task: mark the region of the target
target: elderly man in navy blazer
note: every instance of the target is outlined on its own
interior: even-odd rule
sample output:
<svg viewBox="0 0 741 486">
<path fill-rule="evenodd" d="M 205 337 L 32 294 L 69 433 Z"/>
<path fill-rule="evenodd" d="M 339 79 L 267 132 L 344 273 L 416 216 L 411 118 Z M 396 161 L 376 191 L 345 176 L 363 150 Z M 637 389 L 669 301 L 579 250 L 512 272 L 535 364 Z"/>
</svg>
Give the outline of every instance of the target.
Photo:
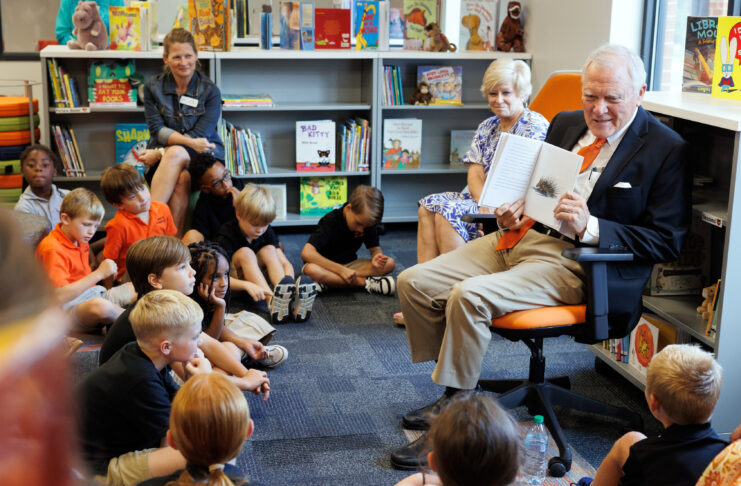
<svg viewBox="0 0 741 486">
<path fill-rule="evenodd" d="M 518 200 L 495 209 L 500 230 L 435 259 L 402 271 L 397 284 L 413 362 L 437 360 L 431 379 L 447 389 L 438 401 L 404 415 L 404 428 L 427 429 L 429 420 L 457 391 L 474 388 L 479 378 L 482 360 L 491 337 L 489 327 L 491 319 L 514 311 L 546 306 L 577 304 L 585 302 L 584 272 L 579 264 L 560 255 L 563 249 L 576 245 L 628 250 L 636 256 L 633 262 L 616 265 L 608 276 L 611 336 L 624 336 L 635 324 L 641 312 L 640 296 L 654 263 L 676 260 L 689 224 L 689 173 L 686 142 L 639 106 L 646 89 L 644 64 L 636 54 L 622 46 L 606 45 L 591 53 L 584 66 L 582 88 L 583 111 L 561 113 L 554 118 L 545 141 L 584 156 L 585 160 L 573 191 L 566 193 L 556 205 L 555 218 L 566 222 L 577 236 L 575 242 L 523 216 L 524 200 Z M 415 464 L 414 454 L 423 446 L 421 440 L 392 453 L 392 464 L 402 468 Z"/>
</svg>

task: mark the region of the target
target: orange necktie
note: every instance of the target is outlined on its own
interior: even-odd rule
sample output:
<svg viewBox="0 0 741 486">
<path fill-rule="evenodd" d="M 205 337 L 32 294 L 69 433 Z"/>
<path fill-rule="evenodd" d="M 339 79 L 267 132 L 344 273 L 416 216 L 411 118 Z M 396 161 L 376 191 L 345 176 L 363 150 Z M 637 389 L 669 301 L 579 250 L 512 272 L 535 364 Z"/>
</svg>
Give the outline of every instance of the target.
<svg viewBox="0 0 741 486">
<path fill-rule="evenodd" d="M 499 240 L 497 245 L 496 250 L 511 249 L 521 240 L 529 229 L 535 224 L 535 220 L 529 218 L 525 216 L 525 223 L 518 230 L 511 230 L 503 234 Z M 577 155 L 583 156 L 583 162 L 580 169 L 580 173 L 584 172 L 592 163 L 599 153 L 602 146 L 606 143 L 606 139 L 602 138 L 597 138 L 593 143 L 580 149 L 577 153 Z"/>
</svg>

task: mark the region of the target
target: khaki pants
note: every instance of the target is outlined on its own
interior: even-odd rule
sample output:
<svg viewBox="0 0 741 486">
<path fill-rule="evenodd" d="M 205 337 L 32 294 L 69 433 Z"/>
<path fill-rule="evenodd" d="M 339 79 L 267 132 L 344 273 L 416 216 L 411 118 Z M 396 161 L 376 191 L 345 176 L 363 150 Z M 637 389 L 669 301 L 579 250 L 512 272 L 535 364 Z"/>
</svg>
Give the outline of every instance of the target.
<svg viewBox="0 0 741 486">
<path fill-rule="evenodd" d="M 432 375 L 433 381 L 440 385 L 464 389 L 473 389 L 479 378 L 483 358 L 491 338 L 490 320 L 513 311 L 546 306 L 581 303 L 584 298 L 584 272 L 578 263 L 561 256 L 561 251 L 573 244 L 530 230 L 512 250 L 495 251 L 501 231 L 476 239 L 453 251 L 408 269 L 400 274 L 397 281 L 398 294 L 405 320 L 413 363 L 438 360 Z"/>
</svg>

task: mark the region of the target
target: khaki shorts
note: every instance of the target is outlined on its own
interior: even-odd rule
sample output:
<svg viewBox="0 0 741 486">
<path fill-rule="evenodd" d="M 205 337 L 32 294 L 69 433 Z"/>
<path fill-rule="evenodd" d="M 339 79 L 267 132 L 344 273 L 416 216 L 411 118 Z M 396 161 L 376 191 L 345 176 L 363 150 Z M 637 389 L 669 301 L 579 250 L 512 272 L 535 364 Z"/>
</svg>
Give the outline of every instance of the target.
<svg viewBox="0 0 741 486">
<path fill-rule="evenodd" d="M 357 269 L 371 262 L 371 258 L 360 258 L 344 264 L 342 265 L 351 269 Z M 304 264 L 301 269 L 301 273 L 304 273 L 304 269 L 307 264 Z"/>
<path fill-rule="evenodd" d="M 109 461 L 107 475 L 103 481 L 105 485 L 114 486 L 134 486 L 152 477 L 149 466 L 149 455 L 157 449 L 154 448 L 143 450 L 130 452 L 114 458 Z M 95 479 L 103 479 L 100 476 Z"/>
</svg>

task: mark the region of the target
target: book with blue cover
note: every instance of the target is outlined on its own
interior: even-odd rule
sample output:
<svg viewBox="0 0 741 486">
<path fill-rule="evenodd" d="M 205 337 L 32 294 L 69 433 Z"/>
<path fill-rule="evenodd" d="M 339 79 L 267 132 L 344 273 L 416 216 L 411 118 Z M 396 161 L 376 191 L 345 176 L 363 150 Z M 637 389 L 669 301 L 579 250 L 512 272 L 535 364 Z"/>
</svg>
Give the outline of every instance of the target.
<svg viewBox="0 0 741 486">
<path fill-rule="evenodd" d="M 354 33 L 356 41 L 356 50 L 375 49 L 379 48 L 379 31 L 380 29 L 379 0 L 356 0 L 355 5 L 355 13 L 354 18 L 355 22 L 354 29 Z"/>
<path fill-rule="evenodd" d="M 140 155 L 147 147 L 150 136 L 147 123 L 120 123 L 115 125 L 114 131 L 115 137 L 116 163 L 124 163 L 134 166 L 140 173 L 144 174 L 148 168 L 140 159 Z"/>
<path fill-rule="evenodd" d="M 300 29 L 301 39 L 300 41 L 302 50 L 314 50 L 315 23 L 314 14 L 314 6 L 313 2 L 300 2 Z"/>
</svg>

